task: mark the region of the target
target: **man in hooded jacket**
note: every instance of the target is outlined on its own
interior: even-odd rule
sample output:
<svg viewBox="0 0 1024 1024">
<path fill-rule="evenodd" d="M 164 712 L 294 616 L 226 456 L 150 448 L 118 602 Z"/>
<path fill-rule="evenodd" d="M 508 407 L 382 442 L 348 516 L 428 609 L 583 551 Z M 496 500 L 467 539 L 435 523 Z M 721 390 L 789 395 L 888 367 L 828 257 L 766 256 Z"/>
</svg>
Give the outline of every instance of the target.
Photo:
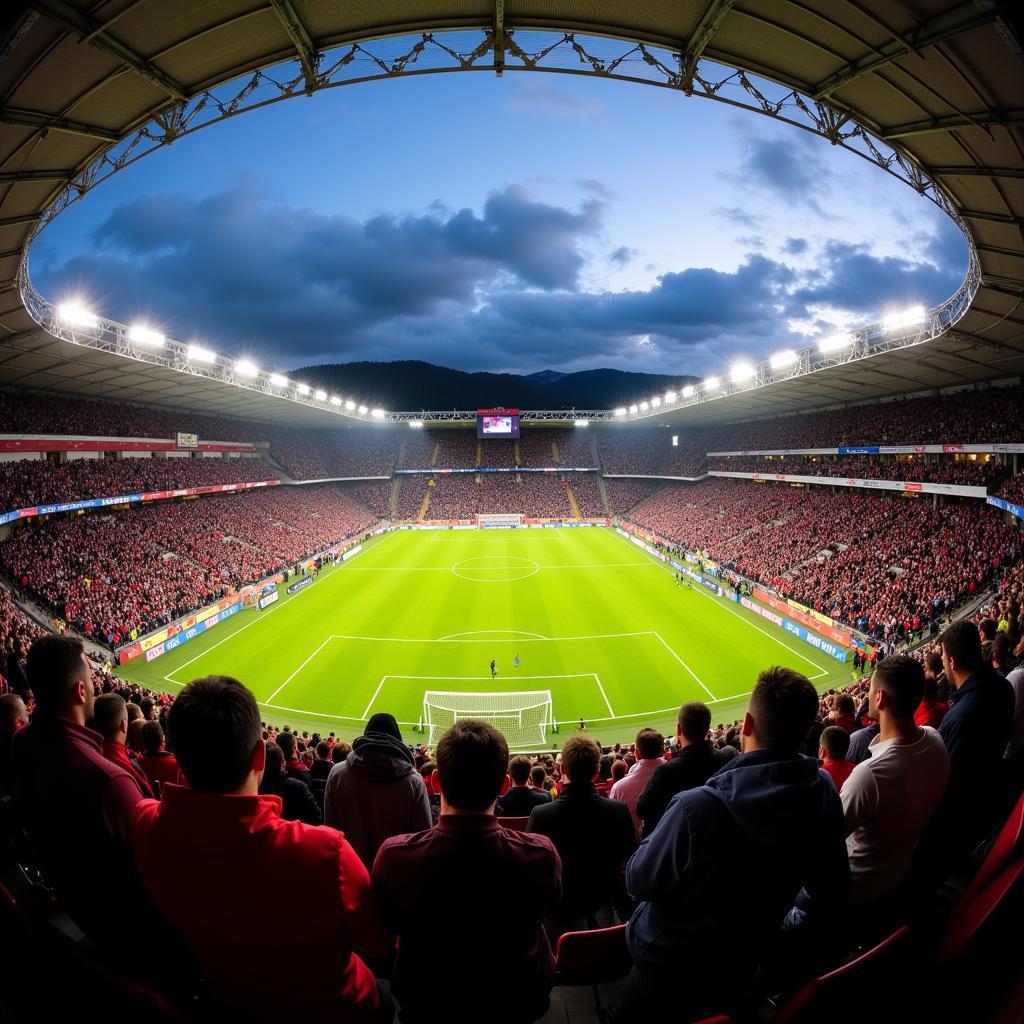
<svg viewBox="0 0 1024 1024">
<path fill-rule="evenodd" d="M 343 832 L 368 870 L 372 868 L 377 851 L 385 839 L 430 828 L 432 824 L 429 797 L 421 776 L 415 769 L 413 756 L 403 741 L 396 719 L 388 713 L 377 713 L 369 719 L 364 735 L 356 739 L 346 760 L 336 765 L 328 776 L 324 800 L 324 823 Z"/>
</svg>

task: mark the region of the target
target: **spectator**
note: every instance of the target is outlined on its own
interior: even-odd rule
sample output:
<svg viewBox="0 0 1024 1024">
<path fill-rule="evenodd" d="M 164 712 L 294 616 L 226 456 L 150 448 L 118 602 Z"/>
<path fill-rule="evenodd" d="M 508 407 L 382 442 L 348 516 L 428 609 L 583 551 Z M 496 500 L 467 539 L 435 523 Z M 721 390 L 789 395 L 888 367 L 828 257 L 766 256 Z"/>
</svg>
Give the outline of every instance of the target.
<svg viewBox="0 0 1024 1024">
<path fill-rule="evenodd" d="M 24 701 L 17 693 L 7 693 L 0 696 L 0 798 L 11 795 L 11 746 L 13 738 L 19 729 L 27 725 L 29 720 Z"/>
<path fill-rule="evenodd" d="M 444 1008 L 441 1015 L 455 1017 L 483 1016 L 493 1024 L 526 1024 L 547 1012 L 553 958 L 541 921 L 556 907 L 561 891 L 561 867 L 558 855 L 546 837 L 501 828 L 493 812 L 506 775 L 508 751 L 505 739 L 489 725 L 472 720 L 460 720 L 443 734 L 436 748 L 436 762 L 443 808 L 438 824 L 425 832 L 387 839 L 380 848 L 373 868 L 373 881 L 384 915 L 400 939 L 392 980 L 404 1024 L 438 1020 L 437 959 L 439 952 L 458 971 L 457 1005 Z M 513 981 L 496 994 L 494 977 L 496 970 Z"/>
<path fill-rule="evenodd" d="M 627 866 L 627 888 L 641 903 L 628 925 L 627 938 L 634 965 L 623 993 L 608 1020 L 634 1021 L 658 1014 L 669 1004 L 680 1020 L 729 1010 L 729 1004 L 743 997 L 760 960 L 778 934 L 783 919 L 802 885 L 825 913 L 833 913 L 846 903 L 850 879 L 843 833 L 842 805 L 833 785 L 819 773 L 817 762 L 797 752 L 817 713 L 818 697 L 810 681 L 790 669 L 772 668 L 759 675 L 742 727 L 743 753 L 726 764 L 706 785 L 679 794 Z M 687 981 L 681 984 L 680 971 L 685 969 Z"/>
<path fill-rule="evenodd" d="M 333 768 L 328 778 L 324 801 L 325 824 L 345 832 L 364 865 L 371 869 L 380 844 L 389 837 L 429 828 L 431 823 L 429 799 L 422 778 L 415 769 L 412 753 L 403 742 L 396 720 L 388 713 L 377 713 L 369 719 L 364 735 L 354 741 L 351 755 Z"/>
<path fill-rule="evenodd" d="M 166 740 L 163 729 L 158 721 L 146 721 L 141 730 L 141 736 L 144 752 L 140 762 L 155 793 L 159 793 L 162 786 L 166 783 L 178 782 L 179 766 L 173 754 L 166 750 Z"/>
<path fill-rule="evenodd" d="M 596 926 L 597 914 L 606 919 L 611 908 L 628 917 L 628 903 L 625 893 L 623 868 L 636 847 L 636 832 L 632 817 L 624 803 L 601 796 L 596 792 L 595 781 L 602 754 L 597 742 L 585 734 L 578 734 L 568 739 L 562 750 L 563 787 L 557 799 L 534 808 L 530 815 L 526 830 L 549 837 L 562 861 L 563 897 L 552 919 L 559 932 Z"/>
<path fill-rule="evenodd" d="M 1006 757 L 1012 758 L 1024 751 L 1024 666 L 1012 653 L 1013 641 L 1005 632 L 1000 634 L 993 643 L 994 663 L 997 669 L 1004 674 L 1014 693 L 1014 712 L 1010 738 L 1006 750 Z"/>
<path fill-rule="evenodd" d="M 105 757 L 128 772 L 135 780 L 143 797 L 154 798 L 154 791 L 146 772 L 128 750 L 125 744 L 128 724 L 128 709 L 123 697 L 116 693 L 106 693 L 95 698 L 91 727 L 101 734 L 103 738 L 102 750 Z"/>
<path fill-rule="evenodd" d="M 361 956 L 385 954 L 390 944 L 374 907 L 367 872 L 343 835 L 333 830 L 282 820 L 280 798 L 257 793 L 267 754 L 255 698 L 239 681 L 216 675 L 191 682 L 173 702 L 168 729 L 189 786 L 168 785 L 162 802 L 142 801 L 135 814 L 131 838 L 141 874 L 156 903 L 194 952 L 215 998 L 235 1015 L 268 1021 L 294 1015 L 335 1015 L 347 1021 L 391 1021 L 393 1010 L 389 996 L 378 996 L 378 985 Z M 302 923 L 302 942 L 267 940 L 266 899 L 315 908 Z"/>
<path fill-rule="evenodd" d="M 637 801 L 637 812 L 643 823 L 643 837 L 649 836 L 657 825 L 672 799 L 677 793 L 703 785 L 726 760 L 713 747 L 707 738 L 711 720 L 710 709 L 699 700 L 683 704 L 678 715 L 676 731 L 676 747 L 672 760 L 654 771 L 646 788 Z"/>
<path fill-rule="evenodd" d="M 860 763 L 870 757 L 870 745 L 879 735 L 880 727 L 878 722 L 872 722 L 867 726 L 856 731 L 850 738 L 849 747 L 846 758 L 851 763 L 855 765 Z"/>
<path fill-rule="evenodd" d="M 322 816 L 319 804 L 310 786 L 287 773 L 284 754 L 278 743 L 267 743 L 266 766 L 257 791 L 262 795 L 274 795 L 281 799 L 281 818 L 287 821 L 300 821 L 308 825 L 322 825 Z"/>
<path fill-rule="evenodd" d="M 530 778 L 531 788 L 533 792 L 543 795 L 550 801 L 550 794 L 545 784 L 549 780 L 544 765 L 538 764 L 531 767 Z"/>
<path fill-rule="evenodd" d="M 929 675 L 926 668 L 924 674 L 923 694 L 920 704 L 914 713 L 914 721 L 919 726 L 937 729 L 940 725 L 945 714 L 948 709 L 948 705 L 938 699 L 938 683 L 935 677 Z"/>
<path fill-rule="evenodd" d="M 308 772 L 315 786 L 318 781 L 325 784 L 334 763 L 331 757 L 332 747 L 326 740 L 321 740 L 315 746 L 315 759 Z"/>
<path fill-rule="evenodd" d="M 287 728 L 277 735 L 276 742 L 285 757 L 284 769 L 288 776 L 298 781 L 311 790 L 312 786 L 312 780 L 310 776 L 310 769 L 297 757 L 297 740 L 295 735 Z"/>
<path fill-rule="evenodd" d="M 844 784 L 854 768 L 854 764 L 846 759 L 850 744 L 850 734 L 841 726 L 829 726 L 823 730 L 820 739 L 819 759 L 822 760 L 822 769 L 832 780 L 835 785 L 837 792 L 841 792 Z"/>
<path fill-rule="evenodd" d="M 930 680 L 935 682 L 936 701 L 943 704 L 948 704 L 951 688 L 943 667 L 943 661 L 940 649 L 930 651 L 924 655 L 924 665 L 926 681 Z M 926 694 L 930 691 L 931 687 L 926 685 Z"/>
<path fill-rule="evenodd" d="M 331 758 L 334 765 L 339 764 L 344 762 L 351 753 L 353 747 L 347 742 L 341 742 L 334 745 L 331 752 Z"/>
<path fill-rule="evenodd" d="M 511 785 L 507 792 L 499 798 L 497 814 L 506 817 L 528 817 L 533 807 L 551 802 L 545 794 L 538 794 L 530 785 L 532 766 L 529 758 L 522 755 L 514 756 L 509 765 L 509 773 Z"/>
<path fill-rule="evenodd" d="M 848 735 L 853 733 L 858 725 L 855 713 L 856 705 L 851 695 L 845 693 L 841 693 L 836 696 L 835 711 L 832 717 L 832 724 L 846 731 Z"/>
<path fill-rule="evenodd" d="M 612 799 L 623 801 L 629 807 L 638 835 L 641 828 L 641 821 L 637 811 L 637 802 L 646 788 L 651 777 L 658 768 L 663 765 L 664 739 L 662 734 L 651 728 L 643 728 L 636 735 L 635 744 L 636 762 L 628 771 L 626 777 L 613 785 L 610 795 Z"/>
</svg>

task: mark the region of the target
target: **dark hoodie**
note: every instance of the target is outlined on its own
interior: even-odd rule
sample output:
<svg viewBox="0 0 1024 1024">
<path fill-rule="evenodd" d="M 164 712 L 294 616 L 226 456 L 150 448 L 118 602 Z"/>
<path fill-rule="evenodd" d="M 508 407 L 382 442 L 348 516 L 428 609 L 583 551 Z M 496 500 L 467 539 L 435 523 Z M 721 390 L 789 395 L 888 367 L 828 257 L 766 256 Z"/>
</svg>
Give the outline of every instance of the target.
<svg viewBox="0 0 1024 1024">
<path fill-rule="evenodd" d="M 388 732 L 369 731 L 354 741 L 352 751 L 344 762 L 335 765 L 328 777 L 324 800 L 324 823 L 343 832 L 369 871 L 380 846 L 388 837 L 424 830 L 431 827 L 432 821 L 428 795 L 421 776 L 416 772 L 412 755 L 402 740 Z"/>
<path fill-rule="evenodd" d="M 827 910 L 845 905 L 850 883 L 841 802 L 833 784 L 820 773 L 815 759 L 783 756 L 763 750 L 736 756 L 703 786 L 676 795 L 653 834 L 643 842 L 626 867 L 627 890 L 641 902 L 628 925 L 627 941 L 637 968 L 651 976 L 676 971 L 684 964 L 688 976 L 700 979 L 706 991 L 749 981 L 761 956 L 780 932 L 786 914 L 802 885 Z"/>
</svg>

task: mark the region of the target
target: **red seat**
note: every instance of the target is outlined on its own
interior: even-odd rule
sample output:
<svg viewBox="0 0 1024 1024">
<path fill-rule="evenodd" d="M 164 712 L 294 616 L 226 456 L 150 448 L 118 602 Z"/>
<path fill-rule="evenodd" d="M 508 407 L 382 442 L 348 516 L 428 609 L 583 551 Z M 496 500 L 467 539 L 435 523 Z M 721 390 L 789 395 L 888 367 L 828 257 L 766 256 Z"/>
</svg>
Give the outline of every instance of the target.
<svg viewBox="0 0 1024 1024">
<path fill-rule="evenodd" d="M 1021 841 L 1024 834 L 1024 793 L 1023 791 L 979 869 L 960 898 L 954 911 L 954 916 L 962 912 L 1006 866 L 1014 855 L 1021 852 Z"/>
<path fill-rule="evenodd" d="M 872 978 L 886 972 L 894 961 L 902 959 L 906 954 L 911 935 L 909 927 L 903 926 L 874 947 L 853 960 L 805 984 L 772 1018 L 772 1024 L 788 1024 L 795 1021 L 815 1022 L 833 1017 L 835 1008 L 847 992 L 852 999 L 854 995 L 872 990 Z"/>
<path fill-rule="evenodd" d="M 521 831 L 525 831 L 529 817 L 503 817 L 499 816 L 497 820 L 502 827 L 508 829 Z"/>
<path fill-rule="evenodd" d="M 557 942 L 554 984 L 571 986 L 586 985 L 596 986 L 623 978 L 628 974 L 632 966 L 632 960 L 625 941 L 626 924 L 585 931 L 568 932 L 561 935 Z"/>
</svg>

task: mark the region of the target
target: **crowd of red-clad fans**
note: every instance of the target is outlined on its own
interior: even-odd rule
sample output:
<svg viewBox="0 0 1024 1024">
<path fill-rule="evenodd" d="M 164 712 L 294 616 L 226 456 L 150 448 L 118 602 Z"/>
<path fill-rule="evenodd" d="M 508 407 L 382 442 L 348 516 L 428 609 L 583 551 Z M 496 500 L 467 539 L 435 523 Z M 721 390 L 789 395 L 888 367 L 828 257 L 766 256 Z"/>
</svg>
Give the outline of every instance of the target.
<svg viewBox="0 0 1024 1024">
<path fill-rule="evenodd" d="M 691 478 L 703 476 L 707 471 L 707 440 L 695 432 L 672 428 L 615 428 L 602 430 L 598 436 L 602 467 L 606 473 L 677 476 Z M 679 441 L 673 446 L 673 437 Z"/>
<path fill-rule="evenodd" d="M 261 458 L 179 457 L 172 458 L 147 457 L 120 459 L 76 459 L 62 463 L 45 460 L 22 460 L 0 463 L 0 509 L 5 510 L 98 497 L 112 497 L 144 492 L 275 479 L 277 475 Z"/>
<path fill-rule="evenodd" d="M 0 544 L 0 568 L 26 591 L 79 630 L 105 644 L 116 645 L 152 629 L 373 526 L 375 517 L 334 488 L 323 486 L 216 495 L 185 503 L 160 503 L 115 514 L 87 516 L 28 524 Z"/>
<path fill-rule="evenodd" d="M 718 480 L 695 487 L 676 486 L 659 492 L 631 511 L 631 520 L 686 550 L 705 552 L 708 557 L 873 636 L 885 638 L 916 632 L 980 590 L 1001 568 L 1016 562 L 1021 554 L 1021 530 L 1004 522 L 1001 514 L 988 506 L 950 505 L 935 507 L 925 501 L 906 501 L 849 491 L 832 492 L 741 481 Z"/>
<path fill-rule="evenodd" d="M 1003 466 L 999 456 L 991 457 L 982 456 L 976 461 L 961 457 L 914 457 L 898 460 L 894 457 L 846 456 L 815 456 L 791 455 L 774 457 L 754 456 L 713 457 L 708 460 L 708 471 L 713 472 L 744 472 L 770 475 L 774 474 L 909 481 L 987 487 L 1002 474 Z"/>
<path fill-rule="evenodd" d="M 641 478 L 620 478 L 606 477 L 604 481 L 611 513 L 615 515 L 625 515 L 636 506 L 666 486 L 666 482 Z"/>
<path fill-rule="evenodd" d="M 1009 502 L 1020 505 L 1024 505 L 1024 472 L 1008 479 L 997 492 L 997 496 Z"/>
<path fill-rule="evenodd" d="M 259 436 L 269 442 L 272 457 L 295 480 L 317 480 L 351 477 L 389 477 L 395 467 L 398 451 L 398 442 L 395 432 L 385 428 L 341 428 L 334 430 L 322 430 L 290 428 L 262 428 Z"/>
</svg>

